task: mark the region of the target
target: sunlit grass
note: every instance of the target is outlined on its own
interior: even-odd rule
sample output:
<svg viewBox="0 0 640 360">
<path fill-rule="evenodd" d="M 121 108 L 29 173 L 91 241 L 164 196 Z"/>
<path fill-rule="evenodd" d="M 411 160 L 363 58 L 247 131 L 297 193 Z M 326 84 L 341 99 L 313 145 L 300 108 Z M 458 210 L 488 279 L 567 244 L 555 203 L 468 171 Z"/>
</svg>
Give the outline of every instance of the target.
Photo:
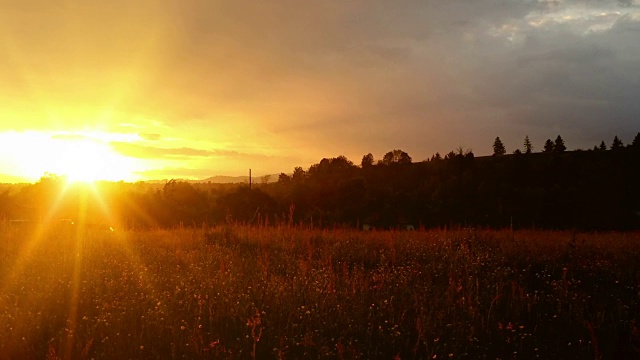
<svg viewBox="0 0 640 360">
<path fill-rule="evenodd" d="M 41 230 L 40 240 L 31 245 L 30 256 L 21 256 L 30 231 L 4 225 L 0 233 L 0 273 L 6 281 L 0 294 L 0 348 L 7 357 L 45 358 L 46 354 L 74 358 L 395 358 L 574 358 L 626 358 L 637 356 L 639 293 L 640 266 L 637 261 L 639 235 L 635 233 L 590 234 L 535 231 L 465 231 L 361 232 L 341 229 L 329 231 L 283 227 L 250 227 L 230 225 L 214 228 L 110 232 L 98 228 L 60 227 Z"/>
</svg>

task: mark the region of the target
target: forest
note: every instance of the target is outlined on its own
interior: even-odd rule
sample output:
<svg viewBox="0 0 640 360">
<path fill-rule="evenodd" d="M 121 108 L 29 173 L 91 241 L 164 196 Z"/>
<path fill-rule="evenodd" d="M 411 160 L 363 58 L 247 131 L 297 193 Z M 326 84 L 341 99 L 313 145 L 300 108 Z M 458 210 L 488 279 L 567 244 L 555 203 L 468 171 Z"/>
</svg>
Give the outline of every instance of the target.
<svg viewBox="0 0 640 360">
<path fill-rule="evenodd" d="M 0 194 L 0 213 L 4 221 L 40 222 L 67 219 L 117 227 L 138 228 L 215 225 L 229 222 L 271 224 L 289 223 L 308 224 L 313 227 L 415 228 L 473 227 L 596 230 L 631 230 L 640 228 L 640 132 L 631 144 L 625 146 L 617 137 L 608 149 L 604 142 L 592 149 L 568 151 L 560 135 L 555 142 L 548 139 L 541 152 L 534 152 L 528 138 L 524 142 L 524 149 L 508 154 L 499 138 L 493 143 L 493 156 L 475 157 L 472 151 L 460 148 L 443 156 L 436 154 L 424 161 L 414 162 L 409 154 L 399 149 L 390 151 L 378 162 L 368 153 L 358 165 L 343 156 L 326 158 L 306 169 L 297 166 L 291 174 L 281 173 L 276 182 L 255 181 L 251 184 L 220 184 L 170 180 L 160 183 L 99 182 L 94 184 L 67 184 L 64 178 L 48 174 L 32 185 L 4 185 Z"/>
</svg>

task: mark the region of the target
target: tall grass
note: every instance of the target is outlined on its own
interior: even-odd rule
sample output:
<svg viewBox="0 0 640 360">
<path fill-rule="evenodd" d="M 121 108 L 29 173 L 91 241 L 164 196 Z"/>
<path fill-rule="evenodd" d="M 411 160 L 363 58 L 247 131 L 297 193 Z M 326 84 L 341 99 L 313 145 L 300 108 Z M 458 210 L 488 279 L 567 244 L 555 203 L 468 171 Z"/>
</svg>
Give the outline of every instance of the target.
<svg viewBox="0 0 640 360">
<path fill-rule="evenodd" d="M 329 231 L 289 227 L 253 227 L 229 225 L 215 228 L 112 232 L 98 230 L 54 229 L 35 231 L 5 227 L 0 232 L 0 276 L 3 281 L 0 296 L 0 353 L 7 358 L 59 359 L 124 358 L 298 359 L 305 358 L 369 359 L 556 358 L 570 359 L 601 358 L 636 358 L 640 356 L 640 264 L 637 260 L 640 247 L 638 233 L 613 233 L 595 234 L 537 231 L 465 231 L 362 232 L 343 229 Z"/>
</svg>

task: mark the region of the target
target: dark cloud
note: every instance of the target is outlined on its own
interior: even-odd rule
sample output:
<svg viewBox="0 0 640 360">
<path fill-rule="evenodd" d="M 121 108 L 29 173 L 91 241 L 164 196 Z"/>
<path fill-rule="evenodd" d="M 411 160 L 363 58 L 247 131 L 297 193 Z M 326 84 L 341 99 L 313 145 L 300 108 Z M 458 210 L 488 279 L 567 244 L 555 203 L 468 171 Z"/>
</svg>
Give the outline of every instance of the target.
<svg viewBox="0 0 640 360">
<path fill-rule="evenodd" d="M 167 88 L 195 92 L 193 107 L 200 108 L 199 101 L 207 102 L 224 112 L 242 111 L 276 131 L 303 139 L 324 152 L 343 151 L 352 156 L 370 151 L 382 152 L 393 147 L 406 147 L 419 158 L 460 145 L 475 148 L 480 152 L 498 134 L 519 141 L 529 131 L 536 137 L 553 136 L 559 131 L 577 144 L 597 134 L 626 127 L 624 119 L 638 109 L 627 94 L 637 92 L 638 20 L 616 13 L 625 2 L 607 1 L 575 1 L 507 2 L 495 0 L 445 2 L 413 1 L 392 4 L 382 1 L 353 4 L 336 1 L 307 3 L 303 6 L 288 2 L 256 6 L 244 4 L 206 5 L 195 13 L 184 12 L 182 51 L 174 52 L 175 59 L 197 72 L 179 71 L 180 80 Z M 541 27 L 529 25 L 530 18 L 545 21 Z M 276 119 L 264 119 L 264 114 L 279 113 Z M 600 32 L 584 33 L 592 27 Z"/>
<path fill-rule="evenodd" d="M 474 85 L 486 104 L 501 110 L 502 120 L 501 130 L 515 137 L 516 132 L 534 134 L 540 138 L 551 137 L 553 131 L 561 133 L 572 140 L 571 147 L 590 147 L 596 139 L 613 137 L 614 133 L 627 138 L 636 132 L 639 124 L 629 120 L 640 114 L 640 106 L 631 96 L 640 90 L 640 56 L 639 47 L 634 39 L 640 36 L 640 23 L 629 16 L 619 16 L 610 28 L 587 34 L 574 33 L 566 24 L 560 29 L 550 26 L 545 29 L 524 29 L 521 34 L 528 40 L 513 49 L 503 58 L 489 58 L 483 63 L 484 71 L 476 77 Z"/>
</svg>

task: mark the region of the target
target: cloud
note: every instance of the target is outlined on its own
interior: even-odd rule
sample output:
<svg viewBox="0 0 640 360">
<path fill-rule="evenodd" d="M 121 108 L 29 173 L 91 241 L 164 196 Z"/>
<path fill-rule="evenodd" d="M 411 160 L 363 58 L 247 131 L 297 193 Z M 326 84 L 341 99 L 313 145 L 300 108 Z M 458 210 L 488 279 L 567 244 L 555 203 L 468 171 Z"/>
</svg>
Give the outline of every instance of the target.
<svg viewBox="0 0 640 360">
<path fill-rule="evenodd" d="M 123 142 L 111 142 L 110 145 L 114 150 L 123 155 L 130 157 L 146 159 L 159 159 L 163 158 L 178 159 L 186 159 L 196 157 L 206 157 L 215 155 L 215 152 L 206 150 L 185 147 L 177 148 L 165 148 L 141 145 Z"/>
<path fill-rule="evenodd" d="M 152 179 L 182 178 L 193 179 L 203 179 L 207 177 L 212 176 L 211 169 L 197 168 L 173 167 L 166 167 L 162 168 L 147 170 L 135 173 L 143 178 Z"/>
<path fill-rule="evenodd" d="M 114 142 L 108 143 L 114 150 L 123 155 L 135 158 L 148 159 L 169 159 L 173 160 L 207 158 L 214 159 L 217 161 L 223 160 L 228 161 L 245 160 L 260 161 L 266 161 L 282 159 L 291 159 L 291 157 L 285 156 L 279 156 L 257 153 L 248 153 L 235 150 L 219 149 L 206 150 L 188 147 L 170 148 L 143 145 L 124 142 Z"/>
<path fill-rule="evenodd" d="M 640 107 L 629 95 L 640 90 L 639 60 L 640 54 L 636 40 L 640 33 L 639 23 L 627 15 L 618 17 L 609 30 L 590 34 L 578 34 L 568 29 L 549 27 L 541 29 L 528 29 L 522 32 L 527 39 L 520 47 L 510 50 L 504 58 L 490 58 L 491 62 L 485 62 L 485 70 L 474 85 L 481 91 L 486 102 L 502 109 L 512 119 L 530 127 L 548 128 L 561 130 L 582 144 L 602 136 L 611 137 L 613 132 L 633 133 L 634 129 L 627 119 L 640 111 Z"/>
</svg>

